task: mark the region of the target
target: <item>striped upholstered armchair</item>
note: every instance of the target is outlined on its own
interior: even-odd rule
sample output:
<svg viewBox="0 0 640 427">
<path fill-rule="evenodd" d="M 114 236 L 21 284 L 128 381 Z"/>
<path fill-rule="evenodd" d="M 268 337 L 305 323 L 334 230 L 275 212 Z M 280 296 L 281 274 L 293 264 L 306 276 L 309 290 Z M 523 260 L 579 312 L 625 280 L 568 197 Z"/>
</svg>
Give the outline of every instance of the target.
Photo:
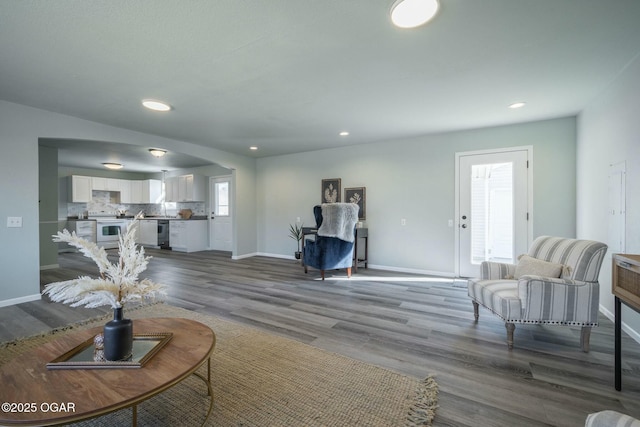
<svg viewBox="0 0 640 427">
<path fill-rule="evenodd" d="M 517 265 L 492 262 L 483 262 L 481 266 L 481 278 L 468 280 L 468 294 L 473 301 L 475 321 L 478 322 L 480 304 L 504 320 L 507 331 L 507 342 L 509 349 L 513 348 L 513 335 L 516 323 L 529 324 L 578 325 L 582 327 L 580 343 L 583 351 L 588 352 L 591 327 L 598 325 L 599 294 L 598 276 L 607 248 L 605 244 L 595 241 L 543 236 L 534 241 L 527 254 L 520 257 Z"/>
</svg>

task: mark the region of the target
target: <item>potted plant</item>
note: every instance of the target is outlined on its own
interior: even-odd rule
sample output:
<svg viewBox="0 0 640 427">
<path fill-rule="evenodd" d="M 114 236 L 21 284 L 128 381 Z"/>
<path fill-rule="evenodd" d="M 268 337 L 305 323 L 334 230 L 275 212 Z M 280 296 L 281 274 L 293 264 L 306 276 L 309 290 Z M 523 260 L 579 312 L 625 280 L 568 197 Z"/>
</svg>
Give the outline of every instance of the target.
<svg viewBox="0 0 640 427">
<path fill-rule="evenodd" d="M 98 265 L 99 277 L 81 276 L 75 279 L 51 283 L 45 286 L 43 293 L 49 296 L 52 301 L 68 304 L 72 307 L 83 306 L 90 308 L 108 305 L 114 309 L 114 319 L 104 326 L 104 351 L 105 359 L 111 361 L 127 360 L 131 356 L 133 336 L 132 320 L 123 318 L 123 306 L 129 302 L 166 296 L 166 285 L 155 283 L 148 279 L 139 280 L 139 276 L 146 268 L 151 257 L 145 255 L 143 247 L 138 248 L 135 242 L 135 236 L 139 215 L 127 226 L 125 234 L 119 236 L 119 259 L 117 263 L 111 263 L 104 248 L 77 236 L 75 232 L 71 233 L 66 229 L 53 236 L 53 242 L 65 242 L 72 246 L 77 247 L 83 255 L 92 259 Z"/>
<path fill-rule="evenodd" d="M 297 251 L 295 252 L 295 256 L 296 260 L 301 258 L 301 248 L 300 246 L 303 235 L 302 234 L 302 229 L 303 225 L 301 222 L 300 224 L 296 223 L 294 226 L 294 224 L 290 224 L 289 235 L 289 237 L 297 241 Z"/>
</svg>

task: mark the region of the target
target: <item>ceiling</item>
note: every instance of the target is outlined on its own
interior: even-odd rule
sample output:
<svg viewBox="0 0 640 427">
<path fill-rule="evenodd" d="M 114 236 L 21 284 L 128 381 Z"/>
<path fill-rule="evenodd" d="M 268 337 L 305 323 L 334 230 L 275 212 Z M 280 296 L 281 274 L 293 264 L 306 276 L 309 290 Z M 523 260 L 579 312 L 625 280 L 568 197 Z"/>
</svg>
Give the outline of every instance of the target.
<svg viewBox="0 0 640 427">
<path fill-rule="evenodd" d="M 577 115 L 594 96 L 603 91 L 640 52 L 640 0 L 440 0 L 441 10 L 431 23 L 413 30 L 394 28 L 388 16 L 393 0 L 191 0 L 185 3 L 172 0 L 13 0 L 0 5 L 0 99 L 137 131 L 184 141 L 252 157 L 264 157 L 459 130 Z M 173 110 L 163 114 L 144 109 L 140 103 L 143 98 L 161 99 L 173 105 Z M 514 101 L 526 101 L 526 107 L 515 110 L 506 107 Z M 349 137 L 338 136 L 340 131 L 350 131 Z"/>
<path fill-rule="evenodd" d="M 102 168 L 102 162 L 118 163 L 124 165 L 122 170 L 130 172 L 158 173 L 164 170 L 168 171 L 180 169 L 187 169 L 211 164 L 211 162 L 183 153 L 169 151 L 161 158 L 152 157 L 148 150 L 152 147 L 101 141 L 97 144 L 93 141 L 55 139 L 57 138 L 41 138 L 39 144 L 44 146 L 57 148 L 59 166 L 94 169 Z"/>
</svg>

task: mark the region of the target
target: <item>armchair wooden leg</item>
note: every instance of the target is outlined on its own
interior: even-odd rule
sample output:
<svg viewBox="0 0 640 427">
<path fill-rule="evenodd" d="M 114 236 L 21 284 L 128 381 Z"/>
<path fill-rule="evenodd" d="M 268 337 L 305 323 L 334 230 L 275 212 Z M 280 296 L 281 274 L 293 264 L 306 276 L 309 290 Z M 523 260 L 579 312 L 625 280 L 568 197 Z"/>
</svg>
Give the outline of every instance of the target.
<svg viewBox="0 0 640 427">
<path fill-rule="evenodd" d="M 475 322 L 477 323 L 479 318 L 479 305 L 477 302 L 473 301 L 474 313 Z"/>
<path fill-rule="evenodd" d="M 580 345 L 583 352 L 587 353 L 589 352 L 590 334 L 592 328 L 589 326 L 583 326 L 581 329 Z"/>
<path fill-rule="evenodd" d="M 347 274 L 348 278 L 351 278 L 351 275 L 352 269 L 353 268 L 349 267 L 347 269 Z"/>
<path fill-rule="evenodd" d="M 304 269 L 305 274 L 308 273 L 308 269 L 306 265 L 305 264 Z"/>
<path fill-rule="evenodd" d="M 325 278 L 325 270 L 321 270 L 321 278 L 324 282 Z"/>
<path fill-rule="evenodd" d="M 513 349 L 513 339 L 515 327 L 515 323 L 505 323 L 505 326 L 507 330 L 507 342 L 509 350 Z"/>
</svg>

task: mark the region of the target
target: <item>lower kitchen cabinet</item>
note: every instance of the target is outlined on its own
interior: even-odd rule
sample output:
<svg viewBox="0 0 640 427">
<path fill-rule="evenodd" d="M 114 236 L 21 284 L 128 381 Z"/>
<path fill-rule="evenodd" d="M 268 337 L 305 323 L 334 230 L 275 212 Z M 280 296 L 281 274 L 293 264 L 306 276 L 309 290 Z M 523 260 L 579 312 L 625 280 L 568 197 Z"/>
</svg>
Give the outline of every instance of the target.
<svg viewBox="0 0 640 427">
<path fill-rule="evenodd" d="M 169 243 L 172 250 L 182 252 L 192 252 L 206 250 L 208 241 L 207 220 L 171 220 L 169 223 Z"/>
<path fill-rule="evenodd" d="M 139 222 L 139 227 L 137 235 L 137 243 L 142 245 L 153 246 L 158 246 L 158 220 L 140 219 Z"/>
</svg>

